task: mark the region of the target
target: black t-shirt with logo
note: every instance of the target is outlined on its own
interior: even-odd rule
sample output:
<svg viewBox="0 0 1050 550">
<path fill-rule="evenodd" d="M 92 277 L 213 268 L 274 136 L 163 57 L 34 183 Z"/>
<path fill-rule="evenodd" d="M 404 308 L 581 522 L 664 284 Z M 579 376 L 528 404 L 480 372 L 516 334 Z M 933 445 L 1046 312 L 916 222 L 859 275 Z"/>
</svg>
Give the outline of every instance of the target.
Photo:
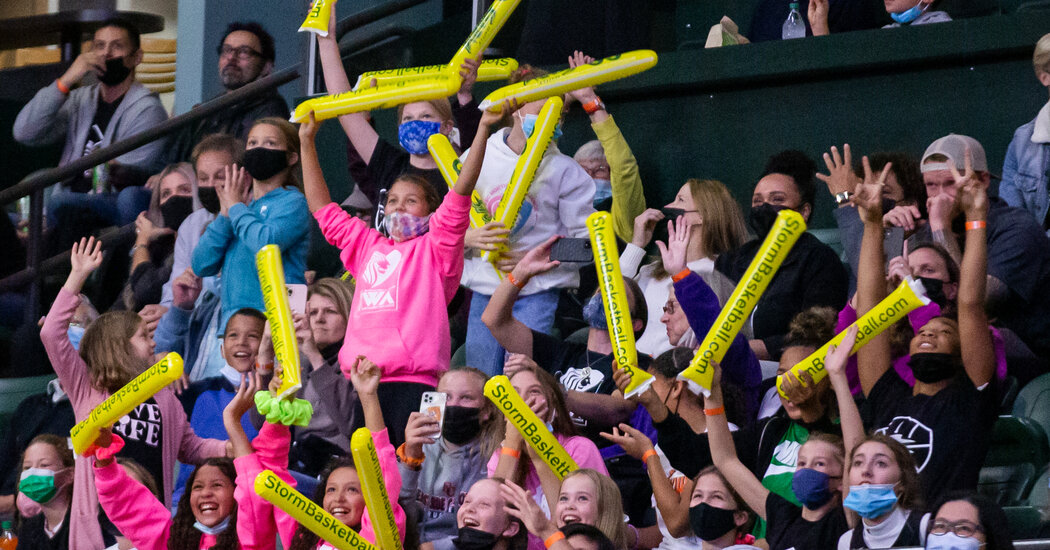
<svg viewBox="0 0 1050 550">
<path fill-rule="evenodd" d="M 125 445 L 120 455 L 134 460 L 145 468 L 152 475 L 159 487 L 163 482 L 164 477 L 163 456 L 160 448 L 163 432 L 163 424 L 160 408 L 155 399 L 152 397 L 145 402 L 139 405 L 126 416 L 121 418 L 113 427 L 113 432 L 123 438 Z"/>
<path fill-rule="evenodd" d="M 988 449 L 997 413 L 997 392 L 995 380 L 979 391 L 965 374 L 960 374 L 946 387 L 935 395 L 914 395 L 911 387 L 891 368 L 882 376 L 871 390 L 864 408 L 866 428 L 889 435 L 906 446 L 911 452 L 918 468 L 926 502 L 938 502 L 941 496 L 953 490 L 971 490 L 976 488 L 980 469 Z"/>
<path fill-rule="evenodd" d="M 533 347 L 532 358 L 540 367 L 554 375 L 559 380 L 566 390 L 610 395 L 617 389 L 613 377 L 613 355 L 596 353 L 588 350 L 586 344 L 563 341 L 541 332 L 533 331 Z M 597 435 L 603 430 L 607 430 L 609 426 L 597 425 L 573 414 L 572 420 L 581 433 L 593 441 L 600 447 L 609 446 L 611 442 Z M 638 353 L 639 368 L 646 371 L 651 361 L 650 356 Z"/>
<path fill-rule="evenodd" d="M 770 550 L 826 550 L 836 548 L 838 540 L 849 528 L 842 506 L 836 506 L 819 520 L 811 522 L 802 518 L 802 508 L 771 491 L 766 498 L 766 537 Z"/>
<path fill-rule="evenodd" d="M 123 95 L 111 103 L 105 102 L 100 95 L 97 102 L 95 115 L 89 128 L 84 147 L 82 151 L 82 156 L 86 156 L 99 148 L 111 120 L 123 99 Z M 86 192 L 91 190 L 92 184 L 92 171 L 88 168 L 81 177 L 76 177 L 69 183 L 72 190 L 79 192 Z"/>
</svg>

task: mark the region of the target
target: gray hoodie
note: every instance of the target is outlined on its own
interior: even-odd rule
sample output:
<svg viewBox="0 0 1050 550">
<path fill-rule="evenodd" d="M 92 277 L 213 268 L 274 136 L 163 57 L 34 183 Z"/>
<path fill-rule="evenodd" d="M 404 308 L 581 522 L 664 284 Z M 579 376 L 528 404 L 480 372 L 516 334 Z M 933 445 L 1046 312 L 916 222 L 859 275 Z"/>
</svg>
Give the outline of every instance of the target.
<svg viewBox="0 0 1050 550">
<path fill-rule="evenodd" d="M 436 550 L 453 550 L 451 539 L 458 535 L 456 515 L 468 491 L 475 481 L 487 477 L 486 458 L 480 455 L 480 437 L 453 451 L 446 450 L 444 440 L 439 437 L 436 442 L 423 446 L 425 458 L 420 470 L 415 470 L 398 461 L 398 466 L 403 482 L 398 501 L 409 517 L 415 517 L 419 526 L 420 542 L 432 542 Z"/>
<path fill-rule="evenodd" d="M 82 156 L 97 109 L 100 84 L 79 87 L 71 91 L 68 96 L 59 91 L 56 84 L 52 83 L 38 91 L 31 101 L 25 105 L 18 114 L 13 127 L 13 137 L 20 143 L 31 146 L 52 144 L 64 139 L 64 146 L 59 166 L 64 165 Z M 134 80 L 116 110 L 106 129 L 100 146 L 104 147 L 150 128 L 167 119 L 167 114 L 157 95 Z M 161 138 L 114 159 L 119 163 L 134 166 L 153 173 L 163 169 L 166 138 Z"/>
</svg>

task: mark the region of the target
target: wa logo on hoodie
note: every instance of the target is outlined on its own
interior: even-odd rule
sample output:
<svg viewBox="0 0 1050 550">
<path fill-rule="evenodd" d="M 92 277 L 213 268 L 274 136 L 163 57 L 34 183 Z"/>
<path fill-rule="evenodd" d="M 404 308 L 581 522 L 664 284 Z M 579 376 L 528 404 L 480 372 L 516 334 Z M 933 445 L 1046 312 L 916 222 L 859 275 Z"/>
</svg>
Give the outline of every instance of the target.
<svg viewBox="0 0 1050 550">
<path fill-rule="evenodd" d="M 397 284 L 403 257 L 399 250 L 392 250 L 386 254 L 375 250 L 365 266 L 358 280 L 364 283 L 364 288 L 357 290 L 361 293 L 360 310 L 373 312 L 377 311 L 396 310 L 398 301 L 398 288 Z"/>
</svg>

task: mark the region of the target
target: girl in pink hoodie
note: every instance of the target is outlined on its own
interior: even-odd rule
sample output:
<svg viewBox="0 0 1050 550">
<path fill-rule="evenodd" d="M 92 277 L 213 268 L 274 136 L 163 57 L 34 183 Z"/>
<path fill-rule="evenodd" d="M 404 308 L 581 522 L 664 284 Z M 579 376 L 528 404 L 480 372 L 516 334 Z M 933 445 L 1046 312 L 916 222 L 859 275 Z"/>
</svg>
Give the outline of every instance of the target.
<svg viewBox="0 0 1050 550">
<path fill-rule="evenodd" d="M 287 470 L 290 431 L 287 426 L 266 422 L 255 439 L 249 442 L 238 419 L 252 406 L 254 391 L 260 384 L 257 373 L 252 379 L 243 381 L 234 399 L 224 412 L 224 420 L 236 456 L 237 482 L 236 497 L 240 513 L 237 532 L 243 549 L 250 550 L 273 550 L 277 536 L 281 539 L 282 547 L 291 550 L 310 550 L 332 548 L 314 533 L 296 523 L 292 518 L 257 495 L 254 490 L 255 477 L 264 469 L 269 469 L 290 485 L 296 485 Z M 366 358 L 358 357 L 350 367 L 350 376 L 363 408 L 366 426 L 371 432 L 398 533 L 403 540 L 405 535 L 406 517 L 397 500 L 402 483 L 396 462 L 394 447 L 390 443 L 377 395 L 381 373 L 380 368 Z M 356 531 L 365 539 L 375 544 L 375 535 L 361 492 L 361 486 L 353 460 L 349 457 L 341 457 L 333 460 L 321 474 L 320 483 L 312 499 L 338 520 Z"/>
<path fill-rule="evenodd" d="M 508 104 L 498 113 L 485 112 L 471 150 L 481 151 L 468 157 L 454 187 L 439 205 L 436 193 L 427 181 L 411 175 L 400 176 L 390 188 L 385 205 L 385 224 L 389 238 L 343 211 L 330 197 L 318 159 L 315 138 L 319 124 L 312 118 L 300 126 L 301 156 L 306 200 L 327 241 L 341 249 L 340 257 L 345 268 L 356 278 L 356 287 L 344 342 L 338 357 L 345 375 L 358 356 L 366 356 L 383 367 L 383 383 L 378 392 L 395 447 L 402 443 L 409 414 L 417 409 L 422 392 L 433 390 L 441 374 L 448 370 L 451 353 L 447 306 L 456 293 L 463 270 L 464 235 L 469 223 L 468 212 L 490 132 L 515 108 Z"/>
<path fill-rule="evenodd" d="M 103 314 L 87 328 L 71 326 L 71 319 L 81 302 L 80 291 L 90 275 L 102 262 L 101 243 L 89 238 L 74 244 L 71 253 L 71 272 L 48 313 L 41 329 L 41 340 L 63 389 L 68 393 L 78 423 L 88 417 L 93 409 L 152 364 L 154 345 L 143 320 L 133 312 L 120 311 Z M 168 500 L 173 491 L 175 460 L 199 465 L 205 458 L 225 455 L 225 442 L 197 437 L 190 427 L 183 408 L 172 391 L 166 387 L 134 410 L 113 428 L 127 440 L 125 455 L 135 457 L 162 485 L 162 493 Z M 69 530 L 69 550 L 101 550 L 105 547 L 98 519 L 98 498 L 89 461 L 76 460 Z M 79 340 L 79 349 L 71 342 L 71 334 Z"/>
</svg>

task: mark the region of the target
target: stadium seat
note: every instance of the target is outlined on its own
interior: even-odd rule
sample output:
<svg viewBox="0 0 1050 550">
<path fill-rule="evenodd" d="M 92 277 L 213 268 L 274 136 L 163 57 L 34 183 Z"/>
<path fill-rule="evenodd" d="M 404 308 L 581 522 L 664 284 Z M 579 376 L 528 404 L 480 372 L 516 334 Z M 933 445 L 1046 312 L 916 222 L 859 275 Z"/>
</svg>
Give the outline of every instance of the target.
<svg viewBox="0 0 1050 550">
<path fill-rule="evenodd" d="M 1014 540 L 1027 539 L 1032 539 L 1036 538 L 1042 519 L 1040 509 L 1030 506 L 1008 506 L 1003 508 L 1005 514 L 1009 525 L 1009 531 Z"/>
<path fill-rule="evenodd" d="M 1034 379 L 1022 388 L 1018 394 L 1013 407 L 1013 416 L 1029 418 L 1039 425 L 1045 434 L 1050 438 L 1050 374 L 1044 374 Z"/>
<path fill-rule="evenodd" d="M 1036 423 L 1026 418 L 1011 416 L 1000 416 L 994 427 L 991 444 L 980 474 L 978 490 L 1003 506 L 1013 506 L 1021 504 L 1028 495 L 1036 479 L 1050 457 L 1050 448 L 1046 436 Z"/>
<path fill-rule="evenodd" d="M 0 379 L 0 436 L 6 432 L 11 416 L 19 404 L 28 396 L 44 392 L 49 381 L 55 378 L 54 374 L 35 377 Z"/>
</svg>

